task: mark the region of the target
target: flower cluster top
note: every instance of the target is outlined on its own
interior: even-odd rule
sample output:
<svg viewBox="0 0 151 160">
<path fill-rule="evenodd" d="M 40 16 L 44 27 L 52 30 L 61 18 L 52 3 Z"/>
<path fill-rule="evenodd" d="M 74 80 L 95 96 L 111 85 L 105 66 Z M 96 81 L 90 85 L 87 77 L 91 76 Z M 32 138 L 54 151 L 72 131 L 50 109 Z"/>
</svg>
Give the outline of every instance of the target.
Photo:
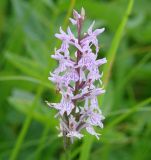
<svg viewBox="0 0 151 160">
<path fill-rule="evenodd" d="M 60 132 L 60 136 L 69 137 L 72 142 L 75 137 L 80 138 L 84 136 L 81 132 L 84 128 L 89 133 L 99 138 L 100 133 L 95 133 L 94 126 L 104 127 L 102 121 L 104 118 L 98 105 L 97 95 L 104 94 L 105 90 L 96 86 L 96 82 L 101 82 L 100 78 L 103 75 L 99 73 L 99 66 L 107 62 L 106 58 L 100 59 L 97 60 L 97 57 L 99 49 L 97 36 L 101 34 L 104 30 L 104 28 L 94 30 L 93 27 L 95 22 L 92 23 L 88 29 L 88 31 L 82 35 L 81 31 L 82 27 L 85 17 L 85 12 L 82 7 L 80 15 L 75 9 L 73 12 L 73 18 L 70 18 L 70 22 L 77 28 L 77 38 L 71 31 L 70 27 L 67 28 L 67 33 L 63 31 L 60 26 L 60 33 L 55 34 L 56 37 L 62 41 L 61 47 L 59 49 L 55 49 L 55 54 L 51 56 L 53 59 L 57 60 L 59 64 L 57 68 L 50 75 L 49 80 L 56 84 L 57 89 L 62 96 L 60 103 L 52 103 L 46 102 L 49 106 L 57 110 L 56 118 L 58 116 L 60 120 L 60 124 L 59 128 Z M 71 50 L 71 46 L 75 48 L 75 54 Z"/>
</svg>

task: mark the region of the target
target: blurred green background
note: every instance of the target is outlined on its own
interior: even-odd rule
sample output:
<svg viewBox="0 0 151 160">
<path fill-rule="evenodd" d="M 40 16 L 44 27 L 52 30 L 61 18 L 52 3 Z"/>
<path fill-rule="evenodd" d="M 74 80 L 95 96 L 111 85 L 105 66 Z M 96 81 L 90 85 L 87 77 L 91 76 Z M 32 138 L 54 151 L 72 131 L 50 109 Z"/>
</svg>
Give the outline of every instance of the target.
<svg viewBox="0 0 151 160">
<path fill-rule="evenodd" d="M 109 61 L 104 67 L 99 69 L 104 73 L 103 81 L 106 89 L 106 93 L 103 97 L 99 97 L 100 106 L 106 118 L 104 122 L 104 130 L 96 130 L 102 134 L 99 141 L 94 137 L 88 135 L 81 141 L 75 141 L 71 148 L 70 155 L 70 159 L 77 160 L 151 160 L 151 77 L 151 0 L 135 0 L 134 4 L 132 0 L 51 0 L 0 0 L 0 160 L 66 160 L 63 146 L 62 139 L 57 137 L 58 132 L 55 127 L 59 123 L 54 117 L 55 111 L 48 109 L 44 101 L 56 102 L 60 99 L 59 95 L 55 92 L 55 86 L 48 81 L 49 71 L 53 71 L 57 63 L 49 55 L 54 53 L 54 47 L 59 45 L 58 40 L 53 36 L 59 30 L 59 26 L 67 27 L 69 18 L 73 8 L 80 10 L 82 6 L 86 9 L 86 14 L 85 31 L 92 21 L 96 21 L 95 28 L 105 27 L 106 31 L 98 38 L 101 45 L 101 49 L 99 53 L 99 58 L 106 57 Z"/>
</svg>

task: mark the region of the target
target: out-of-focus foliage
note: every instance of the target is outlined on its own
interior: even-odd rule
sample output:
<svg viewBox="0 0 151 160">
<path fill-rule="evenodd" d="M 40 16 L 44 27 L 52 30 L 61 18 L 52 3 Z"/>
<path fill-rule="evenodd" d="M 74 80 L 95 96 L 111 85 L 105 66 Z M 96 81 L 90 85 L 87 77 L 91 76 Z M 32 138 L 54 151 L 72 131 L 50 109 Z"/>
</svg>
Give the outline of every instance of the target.
<svg viewBox="0 0 151 160">
<path fill-rule="evenodd" d="M 101 57 L 108 56 L 109 61 L 114 59 L 110 74 L 104 73 L 106 75 L 111 75 L 106 87 L 106 93 L 104 97 L 99 99 L 101 108 L 106 118 L 104 122 L 105 126 L 103 130 L 98 130 L 102 135 L 99 141 L 87 135 L 82 141 L 76 141 L 71 148 L 70 155 L 70 159 L 93 160 L 151 160 L 151 145 L 150 141 L 151 133 L 151 55 L 151 0 L 135 0 L 130 15 L 125 14 L 130 0 L 56 0 L 0 0 L 0 159 L 5 160 L 9 159 L 13 160 L 17 159 L 22 160 L 26 159 L 47 160 L 65 160 L 65 153 L 63 149 L 63 144 L 61 139 L 57 137 L 57 131 L 55 127 L 58 121 L 54 118 L 55 112 L 46 107 L 45 100 L 52 102 L 57 102 L 60 97 L 55 91 L 54 85 L 48 81 L 49 71 L 52 71 L 56 65 L 56 62 L 50 58 L 50 54 L 53 54 L 54 47 L 59 45 L 58 40 L 54 37 L 54 33 L 58 32 L 58 28 L 63 25 L 65 29 L 67 25 L 67 19 L 73 6 L 78 11 L 83 6 L 86 11 L 86 18 L 85 29 L 90 25 L 91 21 L 96 20 L 96 27 L 105 27 L 106 31 L 100 38 L 101 49 L 99 56 Z M 129 18 L 124 23 L 124 31 L 117 30 L 125 18 Z M 114 48 L 118 40 L 117 49 Z"/>
</svg>

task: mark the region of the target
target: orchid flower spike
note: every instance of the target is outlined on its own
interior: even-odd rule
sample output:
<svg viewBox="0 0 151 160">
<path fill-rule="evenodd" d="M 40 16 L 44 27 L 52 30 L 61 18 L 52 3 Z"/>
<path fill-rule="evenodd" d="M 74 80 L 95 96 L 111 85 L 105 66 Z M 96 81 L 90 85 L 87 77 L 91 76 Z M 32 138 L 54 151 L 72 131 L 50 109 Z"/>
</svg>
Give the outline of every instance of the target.
<svg viewBox="0 0 151 160">
<path fill-rule="evenodd" d="M 85 19 L 85 11 L 82 7 L 80 14 L 75 10 L 73 10 L 73 18 L 70 18 L 71 24 L 76 25 L 78 37 L 74 35 L 69 27 L 67 29 L 67 33 L 60 28 L 60 33 L 55 34 L 56 37 L 62 41 L 61 47 L 59 49 L 55 49 L 54 54 L 55 55 L 51 55 L 52 58 L 58 61 L 59 65 L 50 75 L 49 80 L 56 84 L 56 87 L 62 97 L 59 103 L 52 103 L 46 102 L 49 106 L 57 111 L 57 115 L 55 117 L 59 118 L 60 124 L 58 128 L 60 132 L 59 135 L 64 137 L 64 139 L 69 139 L 72 143 L 76 137 L 80 139 L 84 136 L 82 132 L 83 132 L 84 128 L 89 134 L 96 136 L 97 139 L 99 139 L 100 134 L 95 132 L 95 127 L 103 128 L 103 121 L 105 117 L 103 116 L 99 106 L 97 96 L 105 93 L 105 89 L 97 87 L 103 74 L 100 74 L 99 67 L 107 62 L 106 58 L 96 59 L 99 51 L 98 41 L 97 37 L 104 31 L 104 28 L 94 30 L 94 21 L 83 36 L 81 32 L 83 23 Z M 71 46 L 75 48 L 75 54 L 71 53 L 71 49 L 69 50 Z M 95 51 L 93 50 L 95 46 Z"/>
</svg>

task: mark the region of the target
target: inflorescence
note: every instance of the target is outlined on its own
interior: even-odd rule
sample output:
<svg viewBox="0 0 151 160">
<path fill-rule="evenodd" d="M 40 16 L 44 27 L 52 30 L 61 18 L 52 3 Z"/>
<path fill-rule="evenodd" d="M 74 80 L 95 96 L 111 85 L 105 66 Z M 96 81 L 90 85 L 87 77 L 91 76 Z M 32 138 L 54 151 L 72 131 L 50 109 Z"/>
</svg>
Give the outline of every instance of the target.
<svg viewBox="0 0 151 160">
<path fill-rule="evenodd" d="M 102 121 L 104 118 L 98 104 L 97 96 L 104 93 L 106 91 L 102 88 L 97 87 L 98 82 L 102 84 L 100 79 L 103 75 L 99 73 L 99 67 L 108 61 L 104 58 L 97 60 L 97 57 L 99 49 L 97 36 L 101 34 L 105 28 L 93 30 L 94 22 L 90 25 L 87 32 L 82 35 L 82 28 L 85 17 L 85 12 L 82 7 L 80 15 L 75 9 L 73 12 L 73 18 L 70 18 L 70 22 L 77 28 L 77 39 L 68 26 L 66 34 L 60 26 L 60 33 L 54 35 L 62 41 L 61 47 L 59 49 L 55 49 L 55 54 L 50 57 L 58 61 L 59 65 L 50 75 L 49 80 L 55 83 L 58 90 L 62 97 L 60 103 L 52 103 L 46 102 L 50 107 L 56 109 L 57 111 L 56 117 L 60 119 L 60 125 L 58 128 L 60 132 L 59 136 L 68 137 L 72 143 L 75 137 L 80 139 L 84 136 L 81 132 L 84 128 L 89 133 L 95 136 L 98 140 L 100 134 L 95 132 L 94 126 L 104 127 Z M 69 49 L 72 45 L 76 50 L 73 56 L 71 51 Z"/>
</svg>

